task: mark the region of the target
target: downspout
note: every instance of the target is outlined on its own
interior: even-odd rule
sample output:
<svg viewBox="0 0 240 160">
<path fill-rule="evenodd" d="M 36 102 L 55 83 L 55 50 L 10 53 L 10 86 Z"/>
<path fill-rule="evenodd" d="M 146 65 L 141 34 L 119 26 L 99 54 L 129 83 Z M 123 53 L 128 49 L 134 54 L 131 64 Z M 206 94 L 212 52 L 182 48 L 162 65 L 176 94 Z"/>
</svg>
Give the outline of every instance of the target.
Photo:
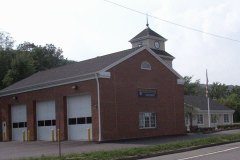
<svg viewBox="0 0 240 160">
<path fill-rule="evenodd" d="M 95 77 L 97 86 L 97 100 L 98 114 L 99 128 L 99 137 L 98 141 L 101 142 L 102 141 L 101 128 L 101 114 L 100 99 L 100 92 L 99 81 L 97 73 L 95 73 Z"/>
</svg>

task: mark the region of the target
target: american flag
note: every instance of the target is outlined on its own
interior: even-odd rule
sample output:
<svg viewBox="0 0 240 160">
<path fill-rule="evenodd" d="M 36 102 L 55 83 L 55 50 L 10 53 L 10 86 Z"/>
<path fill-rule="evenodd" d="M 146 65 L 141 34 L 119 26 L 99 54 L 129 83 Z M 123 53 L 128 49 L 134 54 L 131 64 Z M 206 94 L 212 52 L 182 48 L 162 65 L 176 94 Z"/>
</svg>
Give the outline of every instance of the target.
<svg viewBox="0 0 240 160">
<path fill-rule="evenodd" d="M 208 97 L 208 74 L 206 69 L 206 97 Z"/>
</svg>

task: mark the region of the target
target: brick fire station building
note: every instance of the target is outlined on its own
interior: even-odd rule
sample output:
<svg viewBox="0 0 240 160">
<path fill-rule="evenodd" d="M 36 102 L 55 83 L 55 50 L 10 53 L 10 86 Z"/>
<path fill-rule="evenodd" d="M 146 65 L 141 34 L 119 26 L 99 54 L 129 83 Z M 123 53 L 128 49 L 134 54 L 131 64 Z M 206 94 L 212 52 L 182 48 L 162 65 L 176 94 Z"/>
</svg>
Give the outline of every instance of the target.
<svg viewBox="0 0 240 160">
<path fill-rule="evenodd" d="M 104 141 L 170 135 L 185 134 L 184 117 L 184 106 L 183 79 L 172 67 L 172 61 L 174 57 L 165 51 L 165 43 L 166 39 L 147 27 L 140 33 L 130 40 L 133 48 L 75 63 L 36 73 L 31 76 L 16 83 L 0 91 L 0 104 L 1 140 L 6 141 L 14 140 L 21 141 L 23 132 L 29 134 L 30 140 L 51 140 L 51 133 L 56 134 L 57 129 L 60 129 L 60 136 L 62 140 L 87 140 L 88 136 L 87 131 L 89 127 L 90 131 L 91 141 Z"/>
</svg>

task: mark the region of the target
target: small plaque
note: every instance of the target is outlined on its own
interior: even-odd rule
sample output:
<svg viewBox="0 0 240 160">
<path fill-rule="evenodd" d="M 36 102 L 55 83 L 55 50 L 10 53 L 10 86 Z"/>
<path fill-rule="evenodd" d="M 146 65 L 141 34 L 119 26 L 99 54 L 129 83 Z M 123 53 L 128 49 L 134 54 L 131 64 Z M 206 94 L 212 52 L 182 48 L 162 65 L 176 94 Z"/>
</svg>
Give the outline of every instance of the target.
<svg viewBox="0 0 240 160">
<path fill-rule="evenodd" d="M 139 89 L 138 92 L 138 96 L 141 97 L 156 97 L 157 95 L 157 90 L 155 89 Z"/>
</svg>

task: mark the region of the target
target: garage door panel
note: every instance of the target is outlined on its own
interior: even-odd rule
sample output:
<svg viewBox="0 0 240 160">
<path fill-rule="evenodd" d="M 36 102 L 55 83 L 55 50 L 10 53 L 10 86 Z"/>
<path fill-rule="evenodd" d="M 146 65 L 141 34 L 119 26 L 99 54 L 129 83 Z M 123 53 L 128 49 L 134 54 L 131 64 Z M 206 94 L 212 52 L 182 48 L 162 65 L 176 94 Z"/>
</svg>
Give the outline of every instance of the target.
<svg viewBox="0 0 240 160">
<path fill-rule="evenodd" d="M 24 131 L 26 136 L 27 131 L 27 120 L 26 105 L 13 105 L 11 108 L 11 112 L 12 128 L 12 140 L 17 141 L 23 141 L 23 133 Z"/>
<path fill-rule="evenodd" d="M 88 127 L 90 130 L 90 139 L 92 139 L 92 125 L 90 124 L 87 124 L 83 125 L 69 125 L 68 128 L 68 137 L 72 138 L 69 140 L 88 140 Z"/>
<path fill-rule="evenodd" d="M 25 122 L 27 120 L 26 115 L 26 105 L 13 105 L 11 109 L 13 117 L 12 115 L 12 122 L 19 122 L 23 121 Z"/>
<path fill-rule="evenodd" d="M 54 135 L 56 135 L 56 125 L 55 101 L 51 100 L 53 101 L 45 101 L 37 102 L 36 106 L 36 110 L 37 128 L 37 138 L 38 140 L 51 141 L 52 139 L 52 130 L 54 131 Z"/>
<path fill-rule="evenodd" d="M 37 102 L 37 107 L 36 112 L 38 113 L 37 115 L 37 119 L 40 120 L 50 119 L 54 118 L 55 120 L 55 102 L 53 101 L 43 101 L 41 102 Z"/>
<path fill-rule="evenodd" d="M 67 108 L 68 128 L 68 139 L 71 140 L 87 140 L 88 138 L 88 127 L 90 130 L 90 137 L 92 140 L 92 122 L 91 103 L 91 96 L 89 95 L 83 95 L 79 96 L 75 96 L 69 97 L 67 99 Z"/>
<path fill-rule="evenodd" d="M 25 132 L 25 137 L 27 133 L 27 128 L 26 127 L 24 128 L 16 128 L 12 129 L 12 140 L 15 141 L 23 141 L 23 132 Z"/>
<path fill-rule="evenodd" d="M 68 116 L 71 117 L 79 117 L 90 116 L 91 114 L 91 107 L 90 109 L 91 103 L 91 96 L 89 95 L 81 95 L 83 96 L 78 96 L 68 97 L 67 105 L 68 107 Z"/>
<path fill-rule="evenodd" d="M 56 134 L 56 127 L 54 126 L 46 126 L 44 127 L 38 127 L 38 133 L 37 137 L 38 135 L 37 139 L 40 140 L 47 141 L 51 141 L 52 139 L 52 130 L 54 131 L 54 135 L 57 135 Z M 55 136 L 54 137 L 55 140 Z"/>
</svg>

